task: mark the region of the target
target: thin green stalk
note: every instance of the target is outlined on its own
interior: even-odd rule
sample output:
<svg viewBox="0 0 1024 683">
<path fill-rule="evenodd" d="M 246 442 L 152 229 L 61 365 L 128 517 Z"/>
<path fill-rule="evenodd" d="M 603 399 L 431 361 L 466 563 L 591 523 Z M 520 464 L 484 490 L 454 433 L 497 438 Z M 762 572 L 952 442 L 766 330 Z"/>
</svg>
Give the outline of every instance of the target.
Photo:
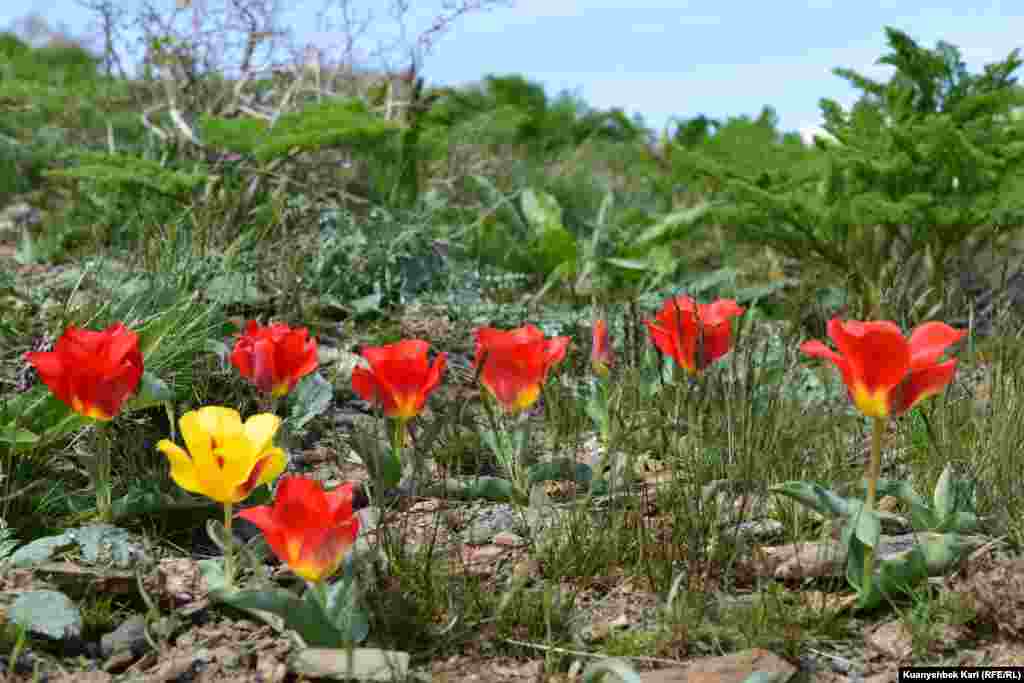
<svg viewBox="0 0 1024 683">
<path fill-rule="evenodd" d="M 874 416 L 871 446 L 871 457 L 868 468 L 867 489 L 864 512 L 869 514 L 873 511 L 875 503 L 878 479 L 880 475 L 880 461 L 882 436 L 886 426 L 885 418 Z M 863 592 L 869 595 L 873 576 L 874 554 L 875 548 L 868 547 L 865 554 L 864 565 Z"/>
<path fill-rule="evenodd" d="M 229 590 L 233 589 L 235 569 L 233 546 L 232 523 L 232 503 L 224 503 L 224 523 L 225 535 L 223 540 L 225 588 Z"/>
<path fill-rule="evenodd" d="M 96 497 L 98 520 L 105 523 L 109 523 L 113 520 L 112 507 L 112 498 L 110 478 L 111 472 L 111 455 L 110 451 L 111 445 L 106 425 L 98 422 L 95 427 L 94 452 L 94 461 L 92 469 L 93 481 Z"/>
</svg>

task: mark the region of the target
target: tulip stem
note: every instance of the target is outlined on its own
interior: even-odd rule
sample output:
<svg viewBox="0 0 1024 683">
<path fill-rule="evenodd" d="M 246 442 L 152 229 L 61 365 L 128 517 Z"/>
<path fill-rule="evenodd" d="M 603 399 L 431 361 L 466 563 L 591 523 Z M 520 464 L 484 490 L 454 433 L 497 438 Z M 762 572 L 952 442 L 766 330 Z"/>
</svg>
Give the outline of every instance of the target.
<svg viewBox="0 0 1024 683">
<path fill-rule="evenodd" d="M 224 527 L 225 533 L 223 541 L 225 589 L 230 591 L 233 587 L 235 570 L 233 547 L 232 520 L 232 503 L 224 503 Z"/>
<path fill-rule="evenodd" d="M 110 480 L 111 468 L 111 443 L 104 424 L 97 424 L 95 428 L 94 453 L 94 462 L 91 471 L 96 497 L 97 510 L 99 521 L 109 523 L 113 521 L 112 508 L 112 497 Z"/>
<path fill-rule="evenodd" d="M 868 466 L 866 499 L 863 510 L 864 513 L 870 513 L 874 510 L 877 488 L 877 482 L 880 475 L 881 443 L 886 424 L 885 418 L 879 417 L 873 417 L 873 425 L 870 462 Z M 863 589 L 865 595 L 870 593 L 874 567 L 874 548 L 869 546 L 865 551 L 864 566 Z"/>
</svg>

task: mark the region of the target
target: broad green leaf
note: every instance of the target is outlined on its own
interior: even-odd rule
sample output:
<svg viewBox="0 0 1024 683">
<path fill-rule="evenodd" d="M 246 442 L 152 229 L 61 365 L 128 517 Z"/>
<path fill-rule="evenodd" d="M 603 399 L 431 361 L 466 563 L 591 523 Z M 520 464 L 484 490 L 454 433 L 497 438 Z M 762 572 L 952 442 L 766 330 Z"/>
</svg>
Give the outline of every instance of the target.
<svg viewBox="0 0 1024 683">
<path fill-rule="evenodd" d="M 881 533 L 881 520 L 876 510 L 865 510 L 862 501 L 856 500 L 848 501 L 850 507 L 848 524 L 853 526 L 854 533 L 859 541 L 868 547 L 874 548 L 878 546 Z"/>
<path fill-rule="evenodd" d="M 800 481 L 790 481 L 771 487 L 768 491 L 792 498 L 823 515 L 834 517 L 848 516 L 851 509 L 851 502 L 838 496 L 830 490 L 824 488 L 817 484 Z"/>
<path fill-rule="evenodd" d="M 11 444 L 16 448 L 30 446 L 40 441 L 40 437 L 36 434 L 26 429 L 10 425 L 0 428 L 0 441 Z"/>
<path fill-rule="evenodd" d="M 336 631 L 344 636 L 344 644 L 352 644 L 364 642 L 369 633 L 369 623 L 367 614 L 357 605 L 355 582 L 350 577 L 336 581 L 326 589 L 327 600 L 325 618 L 329 621 Z M 315 601 L 311 591 L 307 591 L 305 599 Z"/>
<path fill-rule="evenodd" d="M 531 487 L 536 484 L 547 481 L 570 480 L 585 488 L 589 487 L 593 475 L 591 467 L 584 463 L 578 463 L 572 458 L 557 458 L 550 461 L 533 464 L 528 469 L 528 485 Z"/>
<path fill-rule="evenodd" d="M 953 473 L 951 465 L 947 464 L 941 474 L 934 489 L 933 498 L 935 517 L 939 524 L 943 524 L 948 519 L 952 516 L 957 503 L 956 496 L 956 489 L 953 479 Z"/>
<path fill-rule="evenodd" d="M 737 269 L 725 267 L 727 268 L 720 268 L 690 283 L 686 286 L 686 290 L 690 293 L 695 295 L 714 288 L 723 284 L 736 282 L 735 281 L 739 274 Z"/>
<path fill-rule="evenodd" d="M 638 246 L 643 246 L 662 239 L 675 238 L 680 237 L 683 231 L 679 228 L 689 228 L 695 225 L 707 212 L 713 204 L 705 202 L 696 206 L 672 212 L 664 217 L 657 223 L 644 231 L 633 243 Z"/>
<path fill-rule="evenodd" d="M 626 661 L 618 659 L 601 659 L 590 664 L 583 672 L 583 683 L 642 683 L 642 678 Z"/>
<path fill-rule="evenodd" d="M 877 582 L 883 595 L 891 598 L 901 595 L 908 595 L 912 594 L 913 589 L 928 577 L 929 573 L 925 554 L 919 545 L 894 557 L 887 558 L 879 562 Z"/>
<path fill-rule="evenodd" d="M 169 386 L 161 379 L 152 373 L 145 371 L 142 376 L 135 396 L 124 404 L 122 412 L 132 412 L 146 409 L 172 401 L 175 397 Z"/>
<path fill-rule="evenodd" d="M 467 499 L 480 499 L 496 501 L 509 501 L 514 498 L 515 492 L 513 484 L 510 480 L 494 477 L 481 476 L 472 479 L 459 481 L 455 496 Z"/>
<path fill-rule="evenodd" d="M 328 408 L 333 396 L 333 386 L 323 378 L 319 372 L 314 372 L 300 380 L 294 391 L 291 403 L 290 420 L 294 429 L 299 429 Z"/>
<path fill-rule="evenodd" d="M 383 296 L 379 291 L 375 293 L 349 301 L 348 306 L 356 316 L 379 311 Z"/>
</svg>

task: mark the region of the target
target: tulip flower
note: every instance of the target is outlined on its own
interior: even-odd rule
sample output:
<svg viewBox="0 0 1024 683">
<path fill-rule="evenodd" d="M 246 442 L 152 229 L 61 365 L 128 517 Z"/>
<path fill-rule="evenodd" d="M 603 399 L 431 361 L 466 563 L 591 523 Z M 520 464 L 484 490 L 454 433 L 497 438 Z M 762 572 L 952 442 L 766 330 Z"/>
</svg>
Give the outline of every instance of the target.
<svg viewBox="0 0 1024 683">
<path fill-rule="evenodd" d="M 241 375 L 252 382 L 258 390 L 276 399 L 291 392 L 301 378 L 315 371 L 318 365 L 317 344 L 315 338 L 309 338 L 307 328 L 293 329 L 283 323 L 261 326 L 254 320 L 249 320 L 231 355 L 231 362 L 239 371 Z"/>
<path fill-rule="evenodd" d="M 823 357 L 832 361 L 840 371 L 850 397 L 856 407 L 873 421 L 871 452 L 867 470 L 867 488 L 864 509 L 869 514 L 873 512 L 880 474 L 881 442 L 888 417 L 900 415 L 927 398 L 941 392 L 952 379 L 957 359 L 938 362 L 947 348 L 961 339 L 967 333 L 940 322 L 927 322 L 916 328 L 907 340 L 897 325 L 890 321 L 845 321 L 834 318 L 828 322 L 828 333 L 839 352 L 831 350 L 820 341 L 812 340 L 801 345 L 801 351 L 813 357 Z M 869 545 L 865 551 L 861 592 L 870 595 L 873 578 L 874 547 Z"/>
<path fill-rule="evenodd" d="M 601 377 L 605 377 L 609 374 L 609 370 L 614 361 L 612 350 L 610 344 L 608 329 L 606 322 L 601 318 L 595 321 L 592 333 L 592 341 L 591 364 L 595 374 Z"/>
<path fill-rule="evenodd" d="M 476 329 L 476 350 L 474 364 L 478 369 L 483 365 L 480 375 L 482 383 L 509 414 L 519 412 L 531 406 L 539 397 L 542 385 L 546 382 L 551 367 L 564 359 L 569 341 L 568 337 L 545 338 L 541 330 L 531 324 L 507 332 L 490 327 Z"/>
<path fill-rule="evenodd" d="M 233 580 L 233 558 L 231 540 L 232 505 L 247 498 L 257 486 L 273 481 L 286 468 L 285 451 L 271 444 L 282 420 L 274 415 L 265 413 L 252 416 L 243 423 L 238 412 L 225 407 L 209 406 L 184 413 L 178 422 L 187 448 L 187 452 L 169 440 L 161 440 L 156 446 L 170 461 L 172 479 L 183 489 L 203 495 L 222 504 L 224 509 L 225 543 L 225 572 L 226 586 L 230 587 Z"/>
<path fill-rule="evenodd" d="M 79 415 L 97 422 L 97 427 L 94 431 L 93 456 L 89 469 L 96 494 L 97 510 L 101 521 L 112 522 L 110 443 L 100 425 L 109 421 L 120 412 L 127 397 L 136 391 L 143 375 L 144 365 L 137 334 L 126 328 L 123 323 L 115 323 L 100 332 L 69 326 L 57 341 L 52 352 L 29 352 L 24 357 L 37 371 L 43 381 L 55 397 Z"/>
<path fill-rule="evenodd" d="M 353 483 L 347 483 L 329 492 L 324 492 L 319 482 L 303 477 L 293 476 L 283 478 L 277 488 L 272 506 L 258 506 L 241 511 L 238 516 L 251 522 L 261 529 L 270 548 L 295 574 L 312 583 L 319 583 L 333 574 L 355 542 L 359 529 L 359 517 L 353 514 Z"/>
<path fill-rule="evenodd" d="M 129 330 L 121 323 L 115 323 L 101 332 L 69 326 L 57 342 L 52 352 L 30 352 L 25 355 L 26 360 L 34 366 L 43 381 L 56 398 L 84 417 L 107 422 L 118 414 L 126 398 L 136 390 L 143 373 L 143 358 L 139 348 L 137 334 Z"/>
<path fill-rule="evenodd" d="M 717 300 L 710 304 L 698 304 L 686 296 L 678 296 L 665 301 L 655 320 L 645 321 L 653 343 L 664 354 L 672 357 L 680 367 L 697 376 L 708 366 L 729 352 L 732 346 L 732 332 L 730 319 L 743 313 L 744 309 L 731 299 Z"/>
<path fill-rule="evenodd" d="M 938 362 L 948 346 L 960 340 L 967 333 L 940 322 L 928 322 L 917 327 L 907 340 L 897 325 L 890 321 L 859 322 L 851 321 L 843 322 L 835 318 L 828 323 L 828 333 L 838 350 L 834 351 L 818 340 L 806 341 L 800 348 L 807 355 L 830 359 L 839 369 L 851 399 L 858 409 L 867 416 L 881 418 L 901 415 L 923 400 L 942 391 L 954 376 L 956 359 Z"/>
<path fill-rule="evenodd" d="M 397 343 L 376 347 L 363 347 L 362 354 L 371 368 L 356 367 L 352 374 L 352 388 L 363 400 L 381 405 L 385 416 L 403 421 L 409 420 L 421 412 L 429 395 L 438 385 L 446 365 L 446 354 L 440 352 L 431 365 L 427 359 L 428 343 L 421 340 L 404 340 Z"/>
<path fill-rule="evenodd" d="M 182 489 L 200 494 L 224 504 L 236 503 L 246 499 L 257 486 L 272 481 L 284 470 L 286 463 L 284 451 L 272 445 L 272 440 L 282 420 L 274 415 L 264 413 L 252 416 L 243 423 L 238 412 L 232 409 L 215 406 L 209 406 L 183 414 L 178 423 L 188 452 L 167 439 L 158 442 L 157 447 L 170 461 L 172 478 Z"/>
</svg>

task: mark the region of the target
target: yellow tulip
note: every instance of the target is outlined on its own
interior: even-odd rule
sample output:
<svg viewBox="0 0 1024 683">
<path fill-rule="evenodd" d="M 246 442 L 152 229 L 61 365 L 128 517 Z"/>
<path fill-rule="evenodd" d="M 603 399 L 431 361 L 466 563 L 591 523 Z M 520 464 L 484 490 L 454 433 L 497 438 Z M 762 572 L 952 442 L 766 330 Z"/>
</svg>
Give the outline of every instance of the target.
<svg viewBox="0 0 1024 683">
<path fill-rule="evenodd" d="M 182 488 L 225 504 L 237 503 L 247 498 L 258 485 L 271 482 L 284 471 L 286 463 L 284 451 L 272 445 L 272 440 L 280 425 L 282 419 L 269 413 L 254 415 L 243 423 L 238 412 L 232 409 L 216 406 L 208 406 L 181 415 L 179 424 L 188 452 L 165 438 L 156 446 L 170 461 L 172 479 Z"/>
</svg>

